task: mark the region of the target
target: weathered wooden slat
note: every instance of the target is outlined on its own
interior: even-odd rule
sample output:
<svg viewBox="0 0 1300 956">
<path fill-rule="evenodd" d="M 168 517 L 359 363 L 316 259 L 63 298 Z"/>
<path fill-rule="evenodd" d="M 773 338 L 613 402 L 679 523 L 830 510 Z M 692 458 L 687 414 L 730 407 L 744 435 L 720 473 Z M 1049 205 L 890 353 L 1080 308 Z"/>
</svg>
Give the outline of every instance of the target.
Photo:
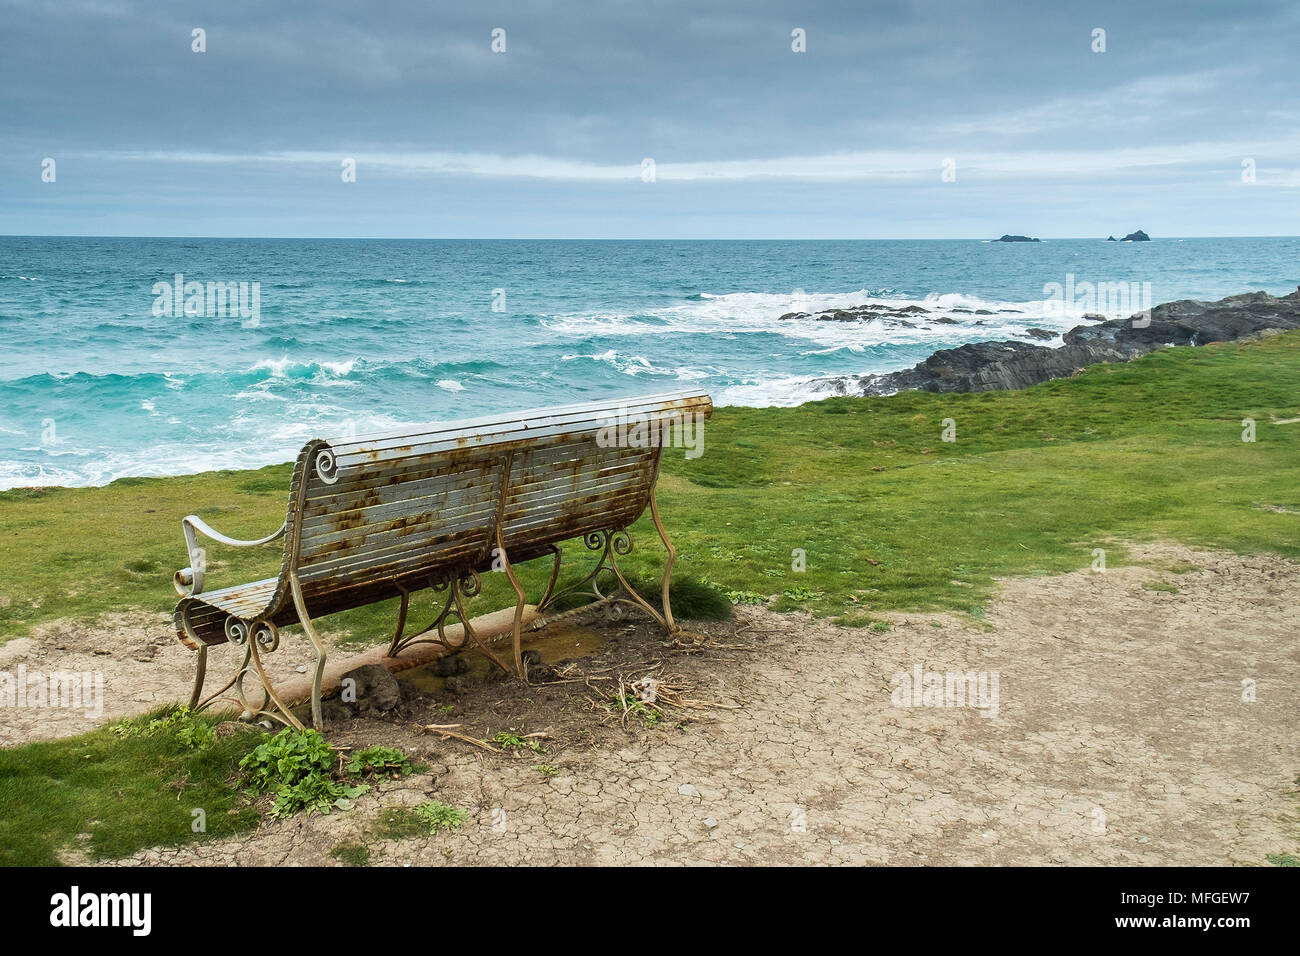
<svg viewBox="0 0 1300 956">
<path fill-rule="evenodd" d="M 500 487 L 501 468 L 451 480 L 446 475 L 418 479 L 402 484 L 381 486 L 337 500 L 329 507 L 313 502 L 311 508 L 305 509 L 301 521 L 304 531 L 310 532 L 322 526 L 341 526 L 353 523 L 365 523 L 372 515 L 381 519 L 390 515 L 392 508 L 415 510 L 452 503 L 458 500 L 478 498 L 487 499 Z"/>
<path fill-rule="evenodd" d="M 394 526 L 392 522 L 369 526 L 363 536 L 354 529 L 322 534 L 304 543 L 299 555 L 299 568 L 313 566 L 344 554 L 353 555 L 362 560 L 368 555 L 380 556 L 386 550 L 399 547 L 409 548 L 412 541 L 441 541 L 452 542 L 484 533 L 485 526 L 490 526 L 494 518 L 495 508 L 495 502 L 491 506 L 472 511 L 458 513 L 453 521 L 447 521 L 437 514 L 408 517 L 402 520 L 405 524 Z"/>
<path fill-rule="evenodd" d="M 376 461 L 405 454 L 420 454 L 427 448 L 434 451 L 454 450 L 477 446 L 535 440 L 539 437 L 597 429 L 619 418 L 650 421 L 711 410 L 711 401 L 705 396 L 687 390 L 643 397 L 538 409 L 506 415 L 494 415 L 431 426 L 426 430 L 396 434 L 381 433 L 331 440 L 329 445 L 340 459 L 356 457 Z"/>
<path fill-rule="evenodd" d="M 336 484 L 312 483 L 306 500 L 315 508 L 318 504 L 330 506 L 348 496 L 393 486 L 402 487 L 421 480 L 442 479 L 447 481 L 470 480 L 477 476 L 489 475 L 500 470 L 504 456 L 491 455 L 450 461 L 433 458 L 407 459 L 368 469 L 361 469 L 354 476 L 341 475 Z"/>
<path fill-rule="evenodd" d="M 371 573 L 378 577 L 389 576 L 395 573 L 410 573 L 421 568 L 427 568 L 431 571 L 441 567 L 453 567 L 463 563 L 465 554 L 486 555 L 490 551 L 488 534 L 486 530 L 469 535 L 421 542 L 416 547 L 387 549 L 378 553 L 354 554 L 345 555 L 332 560 L 320 562 L 298 569 L 302 581 L 316 581 L 333 577 L 350 578 Z"/>
</svg>

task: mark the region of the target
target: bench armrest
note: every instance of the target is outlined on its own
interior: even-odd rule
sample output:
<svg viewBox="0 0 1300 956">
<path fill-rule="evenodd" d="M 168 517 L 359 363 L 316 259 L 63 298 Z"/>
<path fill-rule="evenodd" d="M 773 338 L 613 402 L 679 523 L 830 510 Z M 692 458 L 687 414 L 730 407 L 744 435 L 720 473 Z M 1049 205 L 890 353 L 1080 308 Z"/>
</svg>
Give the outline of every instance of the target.
<svg viewBox="0 0 1300 956">
<path fill-rule="evenodd" d="M 285 535 L 287 523 L 283 525 L 273 534 L 257 540 L 241 540 L 228 537 L 218 532 L 195 515 L 188 515 L 181 522 L 191 565 L 177 572 L 174 577 L 174 586 L 180 596 L 187 597 L 202 593 L 206 561 L 204 550 L 198 546 L 197 533 L 201 533 L 215 542 L 236 547 L 248 547 L 270 543 Z"/>
</svg>

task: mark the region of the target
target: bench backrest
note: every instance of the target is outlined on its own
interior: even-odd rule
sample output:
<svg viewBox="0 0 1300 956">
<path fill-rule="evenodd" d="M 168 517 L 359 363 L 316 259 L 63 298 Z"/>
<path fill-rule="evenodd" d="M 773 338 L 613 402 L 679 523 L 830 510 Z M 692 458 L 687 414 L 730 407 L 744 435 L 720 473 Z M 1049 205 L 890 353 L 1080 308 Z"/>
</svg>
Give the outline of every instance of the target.
<svg viewBox="0 0 1300 956">
<path fill-rule="evenodd" d="M 295 468 L 286 539 L 285 570 L 297 572 L 308 604 L 344 607 L 380 594 L 395 594 L 395 585 L 422 587 L 436 569 L 486 569 L 491 564 L 499 527 L 509 559 L 520 562 L 545 552 L 550 544 L 599 530 L 622 528 L 635 521 L 648 505 L 666 435 L 689 443 L 700 438 L 692 430 L 711 414 L 711 400 L 704 394 L 677 392 L 636 399 L 575 405 L 462 421 L 410 434 L 365 436 L 308 443 Z"/>
</svg>

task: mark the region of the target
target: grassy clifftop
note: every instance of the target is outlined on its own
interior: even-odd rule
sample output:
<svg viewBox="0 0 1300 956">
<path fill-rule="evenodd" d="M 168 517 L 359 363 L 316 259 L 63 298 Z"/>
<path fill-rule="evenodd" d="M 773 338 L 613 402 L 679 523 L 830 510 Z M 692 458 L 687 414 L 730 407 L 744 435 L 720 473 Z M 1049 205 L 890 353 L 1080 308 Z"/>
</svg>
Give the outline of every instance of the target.
<svg viewBox="0 0 1300 956">
<path fill-rule="evenodd" d="M 1130 363 L 1095 366 L 1083 374 L 1016 392 L 831 399 L 791 409 L 720 409 L 705 430 L 704 457 L 687 461 L 680 450 L 665 451 L 660 501 L 664 519 L 680 551 L 680 574 L 704 580 L 737 602 L 772 598 L 777 609 L 800 607 L 858 625 L 885 609 L 980 609 L 998 575 L 1059 571 L 1089 566 L 1094 548 L 1106 548 L 1109 562 L 1121 561 L 1123 539 L 1171 538 L 1195 544 L 1300 556 L 1300 424 L 1275 424 L 1300 415 L 1300 332 L 1254 342 L 1162 350 Z M 290 468 L 285 466 L 161 479 L 125 479 L 99 489 L 18 489 L 0 495 L 0 641 L 43 621 L 135 607 L 164 611 L 172 605 L 171 572 L 186 563 L 178 519 L 196 512 L 227 534 L 251 538 L 268 534 L 283 520 Z M 274 546 L 253 552 L 211 546 L 211 588 L 273 574 L 279 563 Z M 379 605 L 338 617 L 331 622 L 362 644 L 380 640 L 391 626 L 393 608 Z M 663 562 L 652 527 L 641 521 L 630 566 L 649 575 Z M 478 610 L 514 602 L 502 575 L 488 575 Z M 588 554 L 578 545 L 565 565 L 575 576 Z M 1256 421 L 1255 442 L 1242 441 L 1244 418 Z M 796 548 L 806 553 L 806 571 L 793 571 Z M 527 578 L 538 587 L 547 570 L 538 566 Z M 947 418 L 956 441 L 941 440 Z"/>
</svg>

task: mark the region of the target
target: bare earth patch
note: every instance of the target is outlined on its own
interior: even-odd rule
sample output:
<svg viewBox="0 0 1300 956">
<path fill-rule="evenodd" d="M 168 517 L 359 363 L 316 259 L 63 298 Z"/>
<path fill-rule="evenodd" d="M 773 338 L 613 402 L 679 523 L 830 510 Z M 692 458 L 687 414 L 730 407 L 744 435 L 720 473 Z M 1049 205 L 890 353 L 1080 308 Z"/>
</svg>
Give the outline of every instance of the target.
<svg viewBox="0 0 1300 956">
<path fill-rule="evenodd" d="M 76 735 L 100 725 L 178 701 L 188 701 L 195 673 L 196 654 L 177 642 L 170 615 L 134 612 L 110 615 L 96 622 L 58 621 L 38 626 L 30 637 L 16 639 L 0 646 L 0 670 L 16 674 L 19 664 L 25 665 L 27 673 L 48 675 L 56 672 L 98 675 L 102 681 L 102 695 L 89 695 L 88 707 L 0 707 L 0 746 L 13 746 L 27 742 Z M 292 639 L 268 663 L 268 669 L 279 681 L 304 672 L 316 659 L 303 639 Z M 207 691 L 214 691 L 236 671 L 240 652 L 229 644 L 212 650 Z"/>
<path fill-rule="evenodd" d="M 373 863 L 397 865 L 735 863 L 965 864 L 1264 864 L 1266 855 L 1300 849 L 1298 645 L 1300 566 L 1272 556 L 1243 556 L 1160 545 L 1133 549 L 1146 566 L 1006 580 L 983 622 L 940 615 L 896 615 L 892 630 L 848 629 L 798 616 L 742 607 L 732 623 L 698 626 L 701 646 L 668 646 L 641 624 L 603 627 L 597 651 L 557 666 L 566 683 L 523 685 L 477 680 L 459 694 L 409 679 L 402 707 L 380 719 L 342 720 L 329 729 L 336 746 L 398 745 L 429 766 L 426 772 L 377 786 L 349 812 L 269 822 L 245 837 L 143 852 L 125 862 L 139 864 L 331 864 L 336 846 L 364 844 Z M 893 674 L 924 670 L 999 672 L 997 717 L 966 707 L 895 707 Z M 160 647 L 145 665 L 134 658 L 101 660 L 122 699 L 134 694 L 131 674 L 148 674 L 135 710 L 181 696 L 189 666 L 163 677 L 172 652 Z M 386 837 L 379 820 L 385 811 L 432 799 L 469 812 L 463 827 L 431 836 Z M 610 700 L 617 683 L 648 674 L 677 688 L 685 707 L 664 706 L 665 718 L 652 725 Z M 458 733 L 487 740 L 500 731 L 545 733 L 542 752 L 491 753 L 419 728 L 427 724 L 459 724 Z M 80 731 L 73 721 L 15 730 L 0 711 L 5 741 Z M 1244 681 L 1253 681 L 1255 701 L 1243 701 Z M 38 637 L 42 648 L 58 637 L 54 628 Z M 58 655 L 47 650 L 41 667 L 51 669 Z"/>
</svg>

